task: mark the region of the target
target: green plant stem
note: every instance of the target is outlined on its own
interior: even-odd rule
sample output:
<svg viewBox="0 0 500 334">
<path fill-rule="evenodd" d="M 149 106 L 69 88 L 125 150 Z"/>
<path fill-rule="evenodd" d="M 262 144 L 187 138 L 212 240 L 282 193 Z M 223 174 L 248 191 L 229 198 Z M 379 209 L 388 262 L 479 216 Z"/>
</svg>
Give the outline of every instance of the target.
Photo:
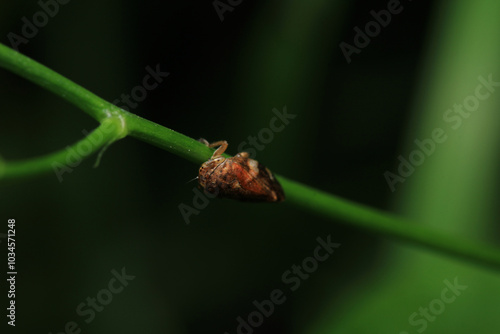
<svg viewBox="0 0 500 334">
<path fill-rule="evenodd" d="M 175 131 L 160 125 L 130 113 L 127 113 L 125 117 L 128 128 L 129 134 L 133 137 L 163 149 L 190 161 L 197 164 L 200 164 L 209 159 L 213 153 L 213 150 L 207 147 L 196 140 L 179 133 Z"/>
<path fill-rule="evenodd" d="M 0 66 L 20 75 L 38 84 L 71 102 L 99 121 L 101 125 L 87 137 L 66 149 L 41 157 L 19 162 L 0 162 L 0 179 L 13 178 L 23 178 L 49 171 L 54 169 L 54 164 L 70 165 L 72 151 L 79 151 L 85 145 L 91 148 L 84 154 L 80 154 L 78 158 L 83 159 L 113 142 L 128 135 L 166 150 L 192 162 L 200 164 L 208 159 L 213 151 L 195 140 L 162 126 L 125 111 L 115 106 L 42 65 L 5 46 L 0 44 Z M 416 244 L 482 265 L 500 269 L 500 248 L 478 243 L 459 239 L 407 221 L 399 217 L 354 203 L 288 179 L 278 176 L 287 196 L 287 203 L 302 210 L 353 226 L 382 236 Z"/>
<path fill-rule="evenodd" d="M 498 247 L 446 234 L 397 216 L 358 204 L 335 196 L 282 177 L 278 178 L 286 191 L 288 203 L 309 212 L 328 218 L 337 220 L 342 223 L 385 237 L 390 238 L 435 250 L 478 264 L 500 269 L 500 251 Z"/>
<path fill-rule="evenodd" d="M 0 43 L 0 67 L 3 67 L 35 83 L 72 103 L 97 120 L 101 121 L 109 117 L 111 112 L 119 109 L 112 104 L 104 100 L 99 98 L 94 94 L 59 74 L 14 50 Z"/>
<path fill-rule="evenodd" d="M 123 123 L 118 117 L 111 117 L 102 121 L 100 125 L 87 136 L 76 143 L 61 150 L 50 154 L 26 160 L 5 162 L 6 161 L 0 161 L 0 180 L 4 180 L 29 177 L 52 171 L 56 174 L 56 176 L 66 172 L 70 172 L 81 163 L 81 161 L 91 155 L 91 154 L 104 148 L 115 141 L 124 137 L 125 133 L 123 127 Z"/>
</svg>

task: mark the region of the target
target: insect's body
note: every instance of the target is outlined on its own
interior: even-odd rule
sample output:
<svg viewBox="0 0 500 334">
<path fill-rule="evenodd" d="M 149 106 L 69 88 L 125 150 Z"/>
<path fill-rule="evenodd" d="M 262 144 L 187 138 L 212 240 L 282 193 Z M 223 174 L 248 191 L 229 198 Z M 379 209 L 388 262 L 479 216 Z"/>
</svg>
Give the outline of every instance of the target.
<svg viewBox="0 0 500 334">
<path fill-rule="evenodd" d="M 244 201 L 267 202 L 282 202 L 285 198 L 283 189 L 270 170 L 256 160 L 249 158 L 248 152 L 242 152 L 231 158 L 226 158 L 222 156 L 228 145 L 226 141 L 220 141 L 207 146 L 220 146 L 214 153 L 211 159 L 204 163 L 200 167 L 198 179 L 200 185 L 207 193 L 222 197 L 230 198 Z"/>
</svg>

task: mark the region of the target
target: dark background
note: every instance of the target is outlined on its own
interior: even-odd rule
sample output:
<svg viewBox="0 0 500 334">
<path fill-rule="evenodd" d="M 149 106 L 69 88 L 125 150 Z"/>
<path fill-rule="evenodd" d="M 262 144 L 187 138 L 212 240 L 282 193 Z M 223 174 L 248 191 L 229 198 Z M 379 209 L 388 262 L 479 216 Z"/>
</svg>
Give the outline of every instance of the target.
<svg viewBox="0 0 500 334">
<path fill-rule="evenodd" d="M 198 166 L 130 137 L 113 144 L 104 154 L 98 168 L 92 168 L 97 156 L 85 160 L 60 182 L 54 173 L 0 185 L 1 232 L 8 218 L 16 218 L 17 234 L 18 290 L 17 331 L 22 332 L 60 333 L 68 321 L 76 321 L 83 333 L 237 333 L 237 316 L 245 318 L 255 309 L 251 301 L 268 299 L 273 288 L 285 291 L 287 299 L 254 333 L 338 332 L 343 333 L 416 331 L 408 323 L 408 315 L 440 295 L 444 279 L 454 280 L 458 269 L 468 273 L 471 299 L 459 301 L 463 311 L 479 304 L 492 311 L 496 298 L 489 293 L 472 293 L 474 275 L 491 275 L 443 257 L 391 242 L 303 212 L 288 204 L 252 204 L 215 199 L 186 225 L 178 208 L 181 202 L 191 206 Z M 401 3 L 404 8 L 348 65 L 338 45 L 343 41 L 353 45 L 354 29 L 373 19 L 369 11 L 386 9 L 388 1 L 243 1 L 220 20 L 211 1 L 184 2 L 180 1 L 72 1 L 59 7 L 59 12 L 18 50 L 111 102 L 141 83 L 149 66 L 171 74 L 131 112 L 191 137 L 229 141 L 229 154 L 237 154 L 237 145 L 269 125 L 273 108 L 297 115 L 256 157 L 278 174 L 368 206 L 393 211 L 401 193 L 392 193 L 383 175 L 386 170 L 394 171 L 411 135 L 416 88 L 421 79 L 425 47 L 442 3 L 417 1 Z M 7 161 L 28 158 L 65 148 L 96 127 L 97 122 L 64 100 L 3 69 L 0 73 L 0 156 Z M 312 254 L 318 237 L 328 237 L 342 246 L 293 292 L 280 280 L 283 273 Z M 78 305 L 107 287 L 113 271 L 123 269 L 135 278 L 88 324 L 75 311 Z M 41 8 L 35 0 L 0 3 L 0 42 L 10 46 L 8 33 L 21 34 L 23 15 L 29 18 Z M 445 311 L 426 333 L 444 328 L 467 329 L 455 319 L 470 319 L 471 326 L 480 315 Z M 387 298 L 357 298 L 388 282 L 388 270 L 410 273 L 414 283 L 400 277 L 392 281 L 395 293 Z M 435 261 L 429 274 L 410 266 L 411 260 L 395 261 L 395 255 L 407 253 Z M 482 313 L 485 326 L 494 318 Z M 455 265 L 452 269 L 436 262 Z M 390 307 L 402 313 L 395 316 Z"/>
</svg>

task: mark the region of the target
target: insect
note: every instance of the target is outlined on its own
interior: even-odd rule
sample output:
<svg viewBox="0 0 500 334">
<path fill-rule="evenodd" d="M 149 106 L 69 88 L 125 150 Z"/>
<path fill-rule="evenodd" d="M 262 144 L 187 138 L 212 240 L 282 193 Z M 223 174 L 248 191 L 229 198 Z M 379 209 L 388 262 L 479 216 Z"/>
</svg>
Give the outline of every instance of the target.
<svg viewBox="0 0 500 334">
<path fill-rule="evenodd" d="M 219 146 L 215 151 L 210 159 L 201 165 L 199 172 L 198 180 L 200 185 L 206 193 L 212 194 L 221 197 L 236 199 L 241 201 L 262 202 L 280 202 L 284 201 L 285 197 L 282 187 L 269 169 L 257 161 L 250 158 L 248 152 L 242 152 L 230 158 L 226 158 L 222 156 L 228 146 L 227 141 L 218 141 L 210 144 L 204 139 L 199 140 L 209 147 L 214 147 Z"/>
</svg>

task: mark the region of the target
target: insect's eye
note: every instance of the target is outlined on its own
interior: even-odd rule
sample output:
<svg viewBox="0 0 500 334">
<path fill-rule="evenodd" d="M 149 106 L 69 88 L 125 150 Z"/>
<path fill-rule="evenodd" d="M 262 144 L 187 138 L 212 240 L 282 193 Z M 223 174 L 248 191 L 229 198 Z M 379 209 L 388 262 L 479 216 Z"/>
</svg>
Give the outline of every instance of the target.
<svg viewBox="0 0 500 334">
<path fill-rule="evenodd" d="M 224 157 L 220 157 L 215 159 L 212 161 L 219 163 L 223 162 L 225 159 Z"/>
</svg>

